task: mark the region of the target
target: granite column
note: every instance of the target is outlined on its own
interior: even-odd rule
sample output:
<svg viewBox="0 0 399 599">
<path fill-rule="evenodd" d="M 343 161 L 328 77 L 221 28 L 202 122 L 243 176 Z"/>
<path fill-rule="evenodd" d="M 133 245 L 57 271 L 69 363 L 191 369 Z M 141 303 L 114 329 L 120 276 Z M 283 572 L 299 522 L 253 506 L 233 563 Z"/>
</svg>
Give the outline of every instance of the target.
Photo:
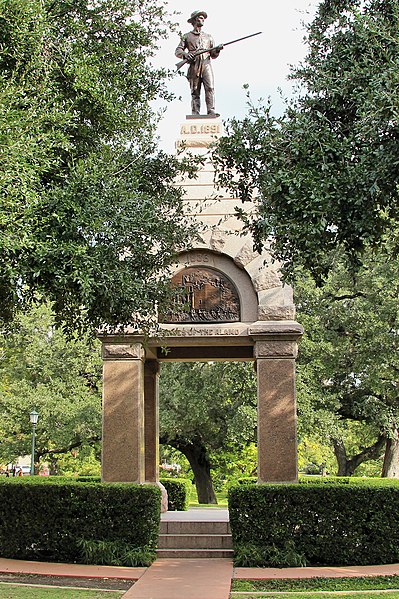
<svg viewBox="0 0 399 599">
<path fill-rule="evenodd" d="M 144 351 L 141 344 L 129 344 L 123 345 L 103 344 L 103 426 L 102 449 L 102 480 L 106 482 L 133 482 L 142 483 L 145 479 L 144 448 Z"/>
<path fill-rule="evenodd" d="M 285 483 L 298 481 L 297 458 L 297 426 L 295 380 L 295 365 L 296 343 L 293 341 L 275 340 L 257 341 L 255 345 L 255 352 L 257 372 L 258 396 L 258 482 L 276 482 Z"/>
<path fill-rule="evenodd" d="M 155 360 L 150 360 L 145 362 L 144 381 L 144 402 L 145 424 L 145 480 L 148 482 L 158 482 L 159 478 L 159 383 L 159 363 Z"/>
</svg>

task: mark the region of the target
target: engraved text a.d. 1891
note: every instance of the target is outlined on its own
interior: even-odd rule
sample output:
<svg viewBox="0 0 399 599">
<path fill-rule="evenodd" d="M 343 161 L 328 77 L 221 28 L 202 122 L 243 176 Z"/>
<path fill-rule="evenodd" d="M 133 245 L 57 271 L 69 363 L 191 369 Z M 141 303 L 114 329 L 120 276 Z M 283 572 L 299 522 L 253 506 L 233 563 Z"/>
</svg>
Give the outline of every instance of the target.
<svg viewBox="0 0 399 599">
<path fill-rule="evenodd" d="M 181 305 L 176 307 L 174 311 L 166 315 L 164 322 L 177 323 L 234 322 L 240 321 L 240 305 L 238 293 L 232 282 L 220 272 L 209 268 L 189 267 L 177 273 L 172 280 L 172 284 L 182 289 Z"/>
</svg>

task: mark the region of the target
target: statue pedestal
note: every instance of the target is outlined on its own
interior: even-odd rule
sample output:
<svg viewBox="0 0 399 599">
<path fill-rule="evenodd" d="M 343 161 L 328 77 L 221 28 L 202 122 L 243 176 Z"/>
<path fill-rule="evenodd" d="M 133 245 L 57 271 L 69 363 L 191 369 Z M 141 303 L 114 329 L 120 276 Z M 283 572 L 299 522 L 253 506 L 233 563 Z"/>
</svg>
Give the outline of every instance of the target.
<svg viewBox="0 0 399 599">
<path fill-rule="evenodd" d="M 210 114 L 204 115 L 197 115 L 189 114 L 191 115 L 186 115 L 186 119 L 188 120 L 193 119 L 212 119 L 219 118 L 220 116 L 220 114 L 216 113 L 215 114 L 209 115 Z"/>
<path fill-rule="evenodd" d="M 220 115 L 186 115 L 186 121 L 181 124 L 180 129 L 180 136 L 176 143 L 176 149 L 180 150 L 185 148 L 189 149 L 202 148 L 207 148 L 224 134 L 223 125 Z"/>
</svg>

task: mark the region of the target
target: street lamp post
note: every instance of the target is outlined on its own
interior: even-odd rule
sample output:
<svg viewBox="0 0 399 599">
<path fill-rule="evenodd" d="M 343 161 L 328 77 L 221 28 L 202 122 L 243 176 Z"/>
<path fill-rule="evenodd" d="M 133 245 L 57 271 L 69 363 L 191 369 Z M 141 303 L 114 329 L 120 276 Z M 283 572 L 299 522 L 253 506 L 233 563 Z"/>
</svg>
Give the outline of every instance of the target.
<svg viewBox="0 0 399 599">
<path fill-rule="evenodd" d="M 33 477 L 34 473 L 35 453 L 35 435 L 36 425 L 38 421 L 39 414 L 35 411 L 37 410 L 33 410 L 30 414 L 30 421 L 32 425 L 32 442 L 31 463 L 31 474 Z"/>
</svg>

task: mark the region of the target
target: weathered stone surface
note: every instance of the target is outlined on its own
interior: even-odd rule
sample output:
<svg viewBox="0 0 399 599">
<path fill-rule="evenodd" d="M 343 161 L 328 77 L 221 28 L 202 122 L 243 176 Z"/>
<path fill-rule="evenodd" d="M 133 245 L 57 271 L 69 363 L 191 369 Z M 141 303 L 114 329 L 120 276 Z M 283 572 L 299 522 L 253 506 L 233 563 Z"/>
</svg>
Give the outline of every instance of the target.
<svg viewBox="0 0 399 599">
<path fill-rule="evenodd" d="M 254 260 L 259 257 L 259 253 L 253 249 L 253 242 L 250 240 L 245 243 L 240 250 L 236 256 L 235 255 L 234 261 L 239 267 L 244 267 Z"/>
<path fill-rule="evenodd" d="M 272 320 L 295 320 L 295 305 L 287 306 L 264 306 L 260 305 L 258 309 L 258 319 L 267 321 Z"/>
<path fill-rule="evenodd" d="M 257 364 L 258 392 L 258 476 L 259 482 L 297 482 L 298 478 L 297 467 L 296 412 L 295 389 L 295 363 L 293 359 L 258 359 Z"/>
<path fill-rule="evenodd" d="M 161 513 L 166 513 L 168 510 L 168 494 L 166 489 L 162 483 L 158 481 L 157 481 L 156 485 L 160 488 L 161 492 Z"/>
<path fill-rule="evenodd" d="M 256 342 L 255 347 L 255 358 L 275 358 L 279 357 L 283 358 L 286 357 L 295 358 L 297 354 L 297 346 L 296 342 L 292 341 L 282 340 L 283 341 L 275 340 L 268 341 L 260 341 Z"/>
<path fill-rule="evenodd" d="M 228 233 L 225 229 L 215 228 L 212 233 L 210 240 L 210 249 L 216 252 L 220 252 L 221 253 L 225 246 L 228 237 Z"/>
<path fill-rule="evenodd" d="M 137 359 L 127 360 L 104 360 L 103 392 L 102 477 L 105 482 L 135 482 L 142 483 L 145 479 L 144 444 L 144 366 L 142 361 Z"/>
<path fill-rule="evenodd" d="M 254 287 L 257 292 L 278 287 L 282 287 L 282 283 L 278 273 L 272 270 L 267 270 L 253 280 Z"/>
<path fill-rule="evenodd" d="M 103 355 L 103 359 L 109 359 L 113 360 L 122 359 L 142 359 L 144 355 L 143 348 L 141 344 L 104 344 L 102 349 Z"/>
</svg>

